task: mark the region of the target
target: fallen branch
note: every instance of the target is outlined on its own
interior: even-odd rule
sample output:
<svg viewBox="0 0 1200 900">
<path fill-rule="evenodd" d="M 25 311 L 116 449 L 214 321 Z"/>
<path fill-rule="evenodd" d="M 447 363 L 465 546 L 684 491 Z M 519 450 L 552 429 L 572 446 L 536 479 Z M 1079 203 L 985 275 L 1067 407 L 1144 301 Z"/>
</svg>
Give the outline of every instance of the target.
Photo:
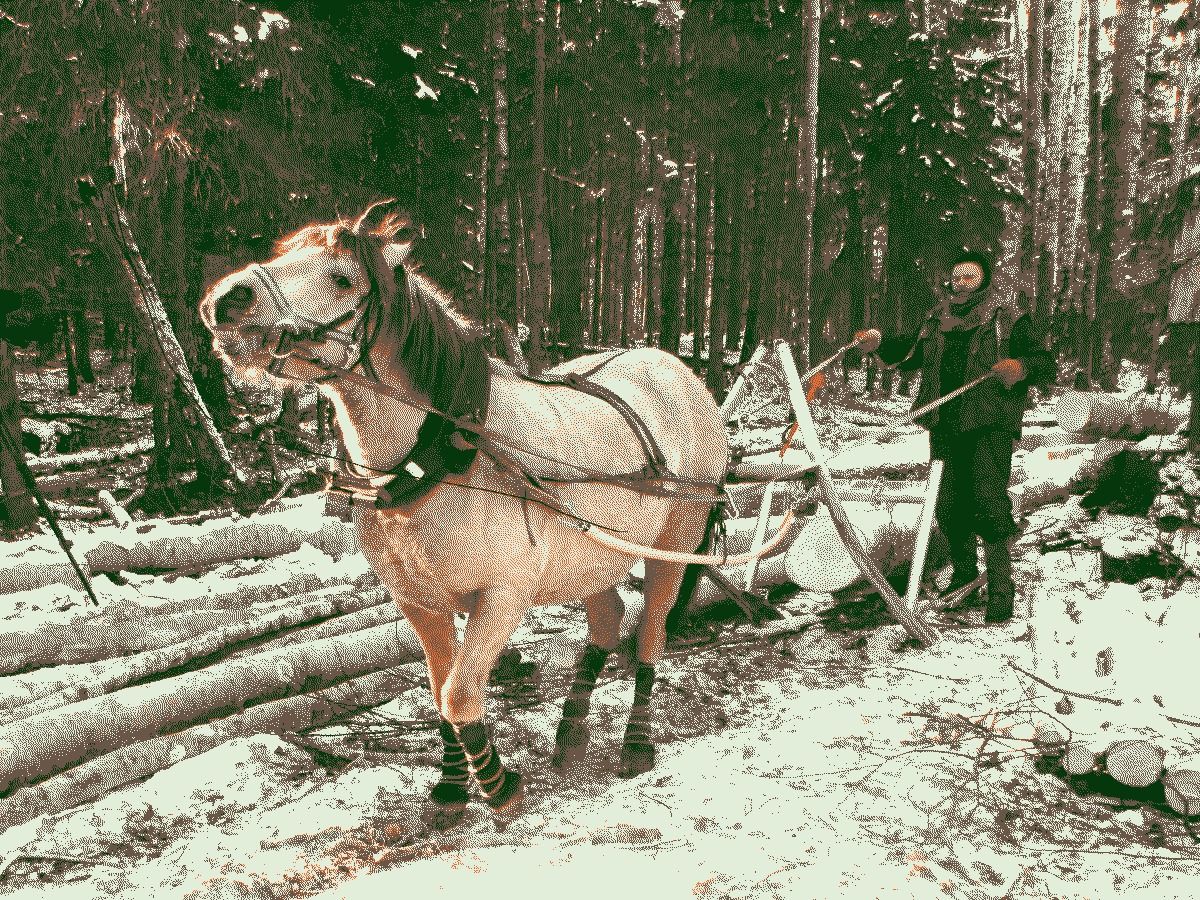
<svg viewBox="0 0 1200 900">
<path fill-rule="evenodd" d="M 1123 700 L 1110 698 L 1067 690 L 1051 683 L 1034 674 L 1027 671 L 1009 660 L 1008 665 L 1019 673 L 1056 692 L 1064 695 L 1106 703 L 1118 706 L 1123 705 Z"/>
<path fill-rule="evenodd" d="M 151 452 L 154 447 L 154 438 L 148 437 L 119 446 L 95 449 L 66 454 L 62 454 L 38 457 L 28 461 L 29 469 L 35 473 L 59 472 L 66 469 L 95 468 L 114 461 Z"/>
</svg>

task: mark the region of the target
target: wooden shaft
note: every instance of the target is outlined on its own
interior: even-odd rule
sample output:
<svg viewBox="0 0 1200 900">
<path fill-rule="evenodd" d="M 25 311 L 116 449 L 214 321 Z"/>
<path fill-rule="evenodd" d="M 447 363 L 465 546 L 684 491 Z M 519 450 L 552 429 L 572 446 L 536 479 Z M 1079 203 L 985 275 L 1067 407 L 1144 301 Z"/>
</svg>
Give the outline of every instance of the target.
<svg viewBox="0 0 1200 900">
<path fill-rule="evenodd" d="M 894 424 L 900 424 L 911 423 L 921 416 L 950 401 L 987 380 L 996 376 L 994 372 L 989 371 L 943 396 L 897 419 Z"/>
<path fill-rule="evenodd" d="M 919 589 L 922 578 L 934 516 L 934 512 L 943 472 L 944 462 L 936 458 L 931 464 L 927 490 L 925 497 L 913 552 L 905 600 L 908 609 L 915 611 Z"/>
<path fill-rule="evenodd" d="M 753 557 L 747 565 L 745 581 L 748 590 L 752 587 L 758 570 L 760 558 L 759 552 L 763 546 L 773 499 L 777 485 L 773 482 L 766 487 L 760 507 L 756 523 L 754 536 L 750 551 Z"/>
<path fill-rule="evenodd" d="M 784 341 L 777 341 L 776 347 L 788 384 L 789 395 L 806 448 L 816 461 L 819 480 L 824 492 L 824 499 L 836 528 L 852 558 L 882 597 L 889 611 L 911 636 L 925 646 L 936 642 L 936 633 L 927 625 L 919 620 L 900 598 L 862 546 L 836 493 L 796 366 L 789 347 Z"/>
</svg>

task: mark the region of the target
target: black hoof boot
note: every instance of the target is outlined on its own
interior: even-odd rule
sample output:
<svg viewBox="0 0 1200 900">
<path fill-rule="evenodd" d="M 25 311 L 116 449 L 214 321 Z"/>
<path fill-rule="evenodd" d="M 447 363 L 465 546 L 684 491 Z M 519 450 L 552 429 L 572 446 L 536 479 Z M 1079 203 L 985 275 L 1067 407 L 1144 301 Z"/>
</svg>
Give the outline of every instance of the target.
<svg viewBox="0 0 1200 900">
<path fill-rule="evenodd" d="M 655 762 L 655 745 L 640 743 L 635 744 L 627 743 L 622 748 L 621 765 L 619 773 L 622 778 L 632 778 L 643 774 L 653 769 Z"/>
<path fill-rule="evenodd" d="M 469 794 L 461 785 L 439 782 L 432 790 L 422 818 L 424 824 L 432 830 L 443 831 L 454 827 L 464 818 Z"/>
<path fill-rule="evenodd" d="M 520 812 L 525 799 L 524 780 L 520 773 L 505 769 L 503 780 L 495 792 L 488 797 L 486 801 L 495 816 L 511 817 Z"/>
<path fill-rule="evenodd" d="M 586 752 L 589 743 L 590 733 L 586 722 L 579 720 L 562 719 L 559 724 L 556 736 L 555 749 L 551 759 L 551 764 L 557 768 L 561 768 L 568 764 L 572 764 L 582 759 Z"/>
</svg>

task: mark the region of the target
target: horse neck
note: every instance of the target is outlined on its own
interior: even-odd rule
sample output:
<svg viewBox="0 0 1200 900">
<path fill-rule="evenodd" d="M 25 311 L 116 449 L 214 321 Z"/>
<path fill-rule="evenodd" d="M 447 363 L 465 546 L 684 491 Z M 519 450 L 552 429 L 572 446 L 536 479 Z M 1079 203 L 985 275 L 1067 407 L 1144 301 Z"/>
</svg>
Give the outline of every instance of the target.
<svg viewBox="0 0 1200 900">
<path fill-rule="evenodd" d="M 332 403 L 349 461 L 387 472 L 415 446 L 418 431 L 424 419 L 429 400 L 415 389 L 405 374 L 375 359 L 373 354 L 372 361 L 382 383 L 388 386 L 388 394 L 376 391 L 365 385 L 335 380 L 320 386 Z"/>
</svg>

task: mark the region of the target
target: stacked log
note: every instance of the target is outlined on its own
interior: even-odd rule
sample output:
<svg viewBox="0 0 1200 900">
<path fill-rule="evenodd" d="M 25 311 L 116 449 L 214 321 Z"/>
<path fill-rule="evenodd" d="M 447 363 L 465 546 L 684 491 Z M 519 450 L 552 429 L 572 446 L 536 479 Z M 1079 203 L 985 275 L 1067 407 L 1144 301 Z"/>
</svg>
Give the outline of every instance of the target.
<svg viewBox="0 0 1200 900">
<path fill-rule="evenodd" d="M 1136 399 L 1113 394 L 1066 392 L 1055 405 L 1055 416 L 1059 424 L 1065 431 L 1096 436 L 1136 436 L 1150 434 L 1173 434 L 1186 424 L 1190 414 L 1190 401 L 1170 401 L 1157 396 L 1144 395 Z"/>
</svg>

